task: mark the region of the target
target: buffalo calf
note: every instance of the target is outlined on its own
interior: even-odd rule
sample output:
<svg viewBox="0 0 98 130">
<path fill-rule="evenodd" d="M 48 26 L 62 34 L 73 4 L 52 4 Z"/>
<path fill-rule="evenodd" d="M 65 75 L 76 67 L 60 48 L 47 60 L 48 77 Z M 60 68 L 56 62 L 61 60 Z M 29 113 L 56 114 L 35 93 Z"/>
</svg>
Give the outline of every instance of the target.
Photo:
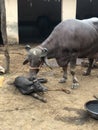
<svg viewBox="0 0 98 130">
<path fill-rule="evenodd" d="M 47 102 L 45 101 L 47 100 L 36 93 L 43 92 L 47 91 L 47 88 L 42 85 L 37 79 L 35 79 L 32 81 L 31 82 L 28 78 L 21 76 L 17 77 L 16 76 L 14 83 L 14 84 L 22 94 L 27 95 L 32 95 L 33 97 L 38 99 L 44 102 Z"/>
<path fill-rule="evenodd" d="M 22 94 L 27 94 L 39 92 L 43 92 L 47 91 L 47 88 L 42 85 L 37 79 L 35 79 L 32 81 L 31 82 L 28 78 L 21 76 L 17 77 L 16 77 L 14 82 L 15 86 L 19 89 Z"/>
</svg>

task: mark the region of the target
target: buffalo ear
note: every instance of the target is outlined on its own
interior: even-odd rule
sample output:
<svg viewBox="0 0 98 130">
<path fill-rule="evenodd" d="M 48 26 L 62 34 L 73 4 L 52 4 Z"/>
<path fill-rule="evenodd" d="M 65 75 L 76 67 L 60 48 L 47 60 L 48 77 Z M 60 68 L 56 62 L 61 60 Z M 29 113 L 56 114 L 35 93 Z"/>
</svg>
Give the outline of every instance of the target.
<svg viewBox="0 0 98 130">
<path fill-rule="evenodd" d="M 29 51 L 31 48 L 31 46 L 27 44 L 25 47 L 26 51 Z"/>
<path fill-rule="evenodd" d="M 41 57 L 46 57 L 48 53 L 48 52 L 47 48 L 43 48 L 41 54 L 40 58 Z"/>
</svg>

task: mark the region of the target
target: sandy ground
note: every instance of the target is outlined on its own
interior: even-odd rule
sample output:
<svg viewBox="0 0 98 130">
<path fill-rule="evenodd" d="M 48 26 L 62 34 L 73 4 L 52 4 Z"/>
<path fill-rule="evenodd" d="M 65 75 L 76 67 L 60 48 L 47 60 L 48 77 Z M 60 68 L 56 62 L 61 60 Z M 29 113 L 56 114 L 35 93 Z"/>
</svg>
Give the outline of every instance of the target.
<svg viewBox="0 0 98 130">
<path fill-rule="evenodd" d="M 10 82 L 14 80 L 14 78 L 20 75 L 28 75 L 29 68 L 28 65 L 22 67 L 22 63 L 25 57 L 26 53 L 24 49 L 24 45 L 21 45 L 17 46 L 11 46 L 10 49 L 10 56 L 11 60 L 10 69 L 10 74 L 8 74 L 4 75 L 5 80 L 3 84 L 0 88 L 0 130 L 66 130 L 64 129 L 71 130 L 94 130 L 98 129 L 98 121 L 89 117 L 85 109 L 84 105 L 87 101 L 95 99 L 93 97 L 94 94 L 98 94 L 98 73 L 97 75 L 98 70 L 93 68 L 91 76 L 86 77 L 82 76 L 82 72 L 86 69 L 78 65 L 76 70 L 77 76 L 80 82 L 80 87 L 74 90 L 71 89 L 72 78 L 69 72 L 68 75 L 68 80 L 66 83 L 62 84 L 58 83 L 59 79 L 61 78 L 62 74 L 61 68 L 59 68 L 56 64 L 54 60 L 49 60 L 50 63 L 53 68 L 52 72 L 49 68 L 45 66 L 41 69 L 38 75 L 38 77 L 44 77 L 48 79 L 48 81 L 45 85 L 48 89 L 52 89 L 63 88 L 70 90 L 72 92 L 69 94 L 67 94 L 61 91 L 52 91 L 44 93 L 43 97 L 47 98 L 47 103 L 44 103 L 38 100 L 37 100 L 30 96 L 27 96 L 21 95 L 19 91 L 12 85 L 8 85 L 9 80 Z M 0 55 L 0 64 L 2 64 L 4 60 L 3 52 L 1 50 Z"/>
</svg>

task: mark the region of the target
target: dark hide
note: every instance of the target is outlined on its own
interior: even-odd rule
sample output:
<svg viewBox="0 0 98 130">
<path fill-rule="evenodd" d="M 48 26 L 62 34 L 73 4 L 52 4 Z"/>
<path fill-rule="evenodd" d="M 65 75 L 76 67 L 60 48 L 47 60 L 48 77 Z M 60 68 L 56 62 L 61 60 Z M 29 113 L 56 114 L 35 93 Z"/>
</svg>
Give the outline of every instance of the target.
<svg viewBox="0 0 98 130">
<path fill-rule="evenodd" d="M 42 58 L 43 51 L 45 48 L 49 51 L 48 52 L 45 56 L 45 52 L 43 56 L 45 58 L 46 56 L 49 60 L 51 58 L 55 58 L 59 66 L 62 67 L 63 71 L 63 76 L 61 80 L 60 79 L 61 84 L 62 82 L 66 82 L 67 76 L 67 67 L 69 62 L 70 64 L 70 72 L 72 75 L 73 79 L 73 83 L 72 87 L 78 86 L 79 84 L 77 79 L 75 75 L 75 70 L 76 62 L 77 58 L 88 58 L 90 63 L 90 64 L 86 72 L 87 75 L 90 74 L 93 61 L 93 57 L 98 51 L 98 18 L 93 18 L 89 19 L 83 20 L 72 19 L 66 20 L 57 25 L 54 29 L 50 35 L 43 43 L 36 47 L 29 50 L 28 52 L 28 56 L 26 60 L 29 62 L 31 67 L 35 67 L 40 65 L 41 58 Z M 32 77 L 37 74 L 37 73 L 38 72 L 33 69 L 31 69 L 30 72 L 30 76 Z"/>
<path fill-rule="evenodd" d="M 19 90 L 22 94 L 27 94 L 28 95 L 32 93 L 43 92 L 47 91 L 47 88 L 42 85 L 37 79 L 35 79 L 32 81 L 31 81 L 25 77 L 21 76 L 17 77 L 16 76 L 14 83 L 14 84 Z"/>
</svg>

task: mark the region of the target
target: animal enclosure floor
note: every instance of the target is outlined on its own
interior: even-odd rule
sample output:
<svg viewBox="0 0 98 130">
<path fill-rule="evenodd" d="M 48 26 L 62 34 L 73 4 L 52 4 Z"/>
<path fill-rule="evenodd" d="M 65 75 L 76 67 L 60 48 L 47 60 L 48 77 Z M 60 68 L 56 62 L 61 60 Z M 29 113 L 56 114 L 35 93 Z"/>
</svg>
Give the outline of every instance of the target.
<svg viewBox="0 0 98 130">
<path fill-rule="evenodd" d="M 69 72 L 68 73 L 68 79 L 66 83 L 62 84 L 58 83 L 58 82 L 62 75 L 62 70 L 56 64 L 54 59 L 49 61 L 53 69 L 52 71 L 48 68 L 45 66 L 42 67 L 38 75 L 38 77 L 44 77 L 48 79 L 48 81 L 45 85 L 48 89 L 52 89 L 63 88 L 70 90 L 72 92 L 69 94 L 67 94 L 61 91 L 51 91 L 45 92 L 43 96 L 47 99 L 47 103 L 44 103 L 40 101 L 33 98 L 33 97 L 21 95 L 17 89 L 12 85 L 10 85 L 7 83 L 14 81 L 14 78 L 20 75 L 24 75 L 27 76 L 29 71 L 29 67 L 28 65 L 24 66 L 22 64 L 26 55 L 26 53 L 24 49 L 24 45 L 14 45 L 9 47 L 10 57 L 10 74 L 8 74 L 4 75 L 5 80 L 2 87 L 0 87 L 0 130 L 84 130 L 97 130 L 98 128 L 98 121 L 93 119 L 89 117 L 85 110 L 84 105 L 88 100 L 94 100 L 93 96 L 94 94 L 98 94 L 98 70 L 93 68 L 91 76 L 85 76 L 87 77 L 82 76 L 82 72 L 86 69 L 80 66 L 77 66 L 76 71 L 80 84 L 80 87 L 76 89 L 72 90 L 71 88 L 72 78 Z M 0 65 L 4 65 L 4 60 L 3 51 L 0 51 Z"/>
</svg>

